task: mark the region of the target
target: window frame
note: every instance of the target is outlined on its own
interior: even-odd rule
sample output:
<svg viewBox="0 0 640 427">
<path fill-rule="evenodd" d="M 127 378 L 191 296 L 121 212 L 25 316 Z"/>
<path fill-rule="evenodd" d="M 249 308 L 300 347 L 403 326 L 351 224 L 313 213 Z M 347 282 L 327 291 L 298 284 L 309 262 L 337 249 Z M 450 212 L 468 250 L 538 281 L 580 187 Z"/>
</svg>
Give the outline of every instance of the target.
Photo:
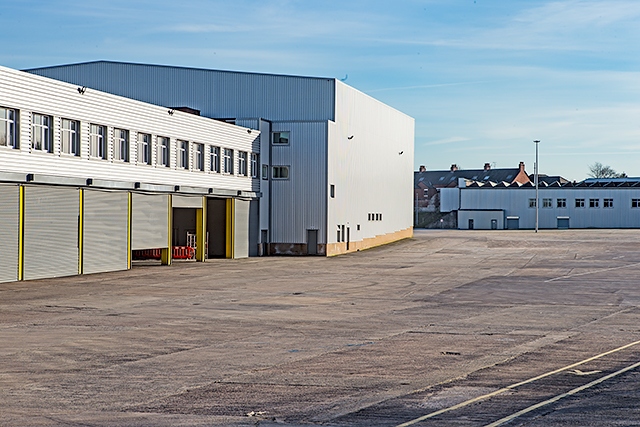
<svg viewBox="0 0 640 427">
<path fill-rule="evenodd" d="M 136 164 L 152 165 L 152 134 L 143 132 L 138 132 L 137 139 L 137 145 Z"/>
<path fill-rule="evenodd" d="M 614 207 L 613 200 L 613 198 L 603 198 L 603 208 L 607 208 L 609 209 Z"/>
<path fill-rule="evenodd" d="M 245 151 L 238 151 L 238 175 L 243 176 L 248 176 L 248 153 Z"/>
<path fill-rule="evenodd" d="M 180 169 L 184 169 L 189 170 L 190 165 L 189 158 L 189 142 L 184 140 L 177 140 L 176 149 L 177 147 L 177 167 Z"/>
<path fill-rule="evenodd" d="M 95 123 L 91 123 L 89 129 L 89 157 L 95 159 L 108 160 L 107 139 L 107 127 L 104 125 L 100 125 Z M 103 132 L 100 133 L 96 133 L 95 130 L 99 130 Z"/>
<path fill-rule="evenodd" d="M 553 199 L 551 198 L 543 198 L 542 201 L 543 202 L 542 205 L 543 208 L 552 208 L 553 206 Z"/>
<path fill-rule="evenodd" d="M 273 180 L 289 180 L 290 178 L 290 166 L 288 165 L 276 165 L 272 166 L 271 171 L 272 172 L 271 176 Z M 281 171 L 286 171 L 286 176 L 280 176 L 282 175 Z"/>
<path fill-rule="evenodd" d="M 529 198 L 529 208 L 536 208 L 537 204 L 537 199 L 535 198 Z"/>
<path fill-rule="evenodd" d="M 566 198 L 560 198 L 556 199 L 556 207 L 559 208 L 566 208 Z"/>
<path fill-rule="evenodd" d="M 80 121 L 66 118 L 61 118 L 61 154 L 77 156 L 80 156 Z M 66 144 L 68 144 L 68 150 L 64 149 Z M 69 123 L 69 127 L 65 126 Z"/>
<path fill-rule="evenodd" d="M 18 126 L 18 122 L 19 110 L 6 107 L 0 107 L 0 126 L 3 130 L 2 134 L 5 136 L 4 143 L 0 142 L 0 146 L 9 147 L 13 149 L 19 149 Z"/>
<path fill-rule="evenodd" d="M 640 208 L 640 198 L 632 198 L 631 201 L 631 208 Z"/>
<path fill-rule="evenodd" d="M 221 149 L 219 146 L 215 146 L 211 145 L 209 150 L 210 162 L 210 173 L 221 173 Z"/>
<path fill-rule="evenodd" d="M 158 140 L 157 147 L 158 152 L 157 155 L 157 164 L 166 167 L 170 167 L 170 138 L 162 136 L 157 136 L 157 142 Z"/>
<path fill-rule="evenodd" d="M 589 208 L 599 208 L 599 198 L 590 198 L 589 201 Z"/>
<path fill-rule="evenodd" d="M 130 134 L 129 130 L 121 128 L 114 128 L 114 160 L 122 162 L 129 162 Z"/>
<path fill-rule="evenodd" d="M 271 139 L 272 145 L 276 145 L 280 146 L 285 145 L 289 145 L 290 143 L 290 131 L 273 131 L 271 137 Z M 286 135 L 286 141 L 282 143 L 282 137 L 285 133 Z M 276 135 L 278 135 L 277 139 Z"/>
<path fill-rule="evenodd" d="M 194 170 L 201 171 L 205 170 L 204 144 L 200 143 L 194 143 Z"/>
<path fill-rule="evenodd" d="M 223 173 L 233 175 L 234 173 L 234 150 L 232 149 L 224 148 L 223 151 Z"/>
<path fill-rule="evenodd" d="M 257 153 L 251 153 L 251 162 L 250 171 L 251 177 L 255 179 L 259 178 L 259 166 L 258 168 L 259 162 L 259 154 Z"/>
<path fill-rule="evenodd" d="M 576 198 L 575 201 L 575 208 L 585 208 L 585 199 L 583 198 Z"/>
<path fill-rule="evenodd" d="M 31 149 L 34 151 L 48 153 L 53 153 L 53 117 L 49 115 L 37 113 L 32 113 L 32 122 Z"/>
</svg>

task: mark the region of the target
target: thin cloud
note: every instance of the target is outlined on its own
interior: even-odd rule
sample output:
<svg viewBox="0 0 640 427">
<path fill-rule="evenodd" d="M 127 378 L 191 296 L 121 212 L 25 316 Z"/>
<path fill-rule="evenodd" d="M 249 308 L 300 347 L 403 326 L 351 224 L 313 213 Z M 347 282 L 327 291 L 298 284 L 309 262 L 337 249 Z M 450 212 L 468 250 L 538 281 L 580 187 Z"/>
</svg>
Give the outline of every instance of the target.
<svg viewBox="0 0 640 427">
<path fill-rule="evenodd" d="M 460 142 L 468 141 L 471 139 L 470 138 L 458 136 L 452 136 L 454 137 L 450 137 L 432 141 L 422 144 L 424 146 L 445 145 L 452 144 Z"/>
<path fill-rule="evenodd" d="M 438 84 L 424 85 L 404 86 L 383 88 L 368 90 L 367 89 L 366 93 L 373 93 L 387 91 L 405 90 L 434 88 L 452 86 L 470 85 L 474 84 L 485 83 L 489 82 L 488 80 L 486 81 L 474 81 L 466 82 L 448 83 Z"/>
</svg>

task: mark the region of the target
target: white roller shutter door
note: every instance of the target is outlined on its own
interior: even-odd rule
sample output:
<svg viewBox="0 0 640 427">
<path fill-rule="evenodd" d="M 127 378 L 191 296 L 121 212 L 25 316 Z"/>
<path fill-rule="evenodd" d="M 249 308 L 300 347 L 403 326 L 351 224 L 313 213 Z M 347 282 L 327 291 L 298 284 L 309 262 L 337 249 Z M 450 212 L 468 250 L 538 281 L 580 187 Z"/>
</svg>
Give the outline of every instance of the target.
<svg viewBox="0 0 640 427">
<path fill-rule="evenodd" d="M 243 258 L 248 257 L 249 241 L 249 214 L 250 202 L 248 201 L 236 199 L 234 213 L 235 213 L 234 224 L 234 258 Z"/>
<path fill-rule="evenodd" d="M 65 188 L 49 186 L 44 187 L 26 186 L 25 191 L 24 236 L 24 280 L 74 275 L 78 273 L 78 233 L 79 211 L 79 191 L 75 188 Z"/>
<path fill-rule="evenodd" d="M 0 282 L 16 281 L 18 278 L 18 244 L 19 222 L 19 187 L 16 185 L 0 185 Z"/>
<path fill-rule="evenodd" d="M 141 249 L 168 248 L 169 235 L 168 226 L 169 195 L 153 195 L 134 193 L 132 196 L 132 249 L 135 250 Z"/>
<path fill-rule="evenodd" d="M 84 190 L 83 261 L 83 272 L 86 274 L 111 271 L 126 270 L 128 266 L 127 239 L 128 213 L 128 192 L 112 192 L 89 190 Z"/>
</svg>

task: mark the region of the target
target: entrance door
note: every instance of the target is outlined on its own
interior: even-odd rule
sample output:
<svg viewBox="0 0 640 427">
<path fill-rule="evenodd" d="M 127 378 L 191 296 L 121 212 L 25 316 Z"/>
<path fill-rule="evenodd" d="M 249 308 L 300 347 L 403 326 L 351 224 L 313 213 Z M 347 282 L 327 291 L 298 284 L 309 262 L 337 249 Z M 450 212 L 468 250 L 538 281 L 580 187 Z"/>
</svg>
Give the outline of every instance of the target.
<svg viewBox="0 0 640 427">
<path fill-rule="evenodd" d="M 469 219 L 468 222 L 468 229 L 472 230 L 473 228 L 474 230 L 474 219 Z"/>
<path fill-rule="evenodd" d="M 493 230 L 497 230 L 497 219 L 491 219 L 491 229 Z"/>
<path fill-rule="evenodd" d="M 317 255 L 317 244 L 318 240 L 317 236 L 318 230 L 307 229 L 307 254 L 310 255 Z"/>
</svg>

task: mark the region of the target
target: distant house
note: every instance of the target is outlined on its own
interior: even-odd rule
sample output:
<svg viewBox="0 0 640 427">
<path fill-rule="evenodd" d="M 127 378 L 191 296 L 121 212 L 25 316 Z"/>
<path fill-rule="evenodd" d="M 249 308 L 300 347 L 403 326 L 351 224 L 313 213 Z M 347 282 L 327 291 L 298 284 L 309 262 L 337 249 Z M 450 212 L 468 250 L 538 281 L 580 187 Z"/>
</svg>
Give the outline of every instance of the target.
<svg viewBox="0 0 640 427">
<path fill-rule="evenodd" d="M 492 182 L 513 184 L 514 183 L 525 184 L 533 181 L 525 170 L 525 166 L 524 162 L 520 162 L 518 168 L 500 168 L 492 169 L 490 163 L 485 163 L 483 169 L 459 169 L 456 164 L 451 165 L 450 170 L 445 170 L 427 171 L 424 166 L 420 166 L 420 170 L 414 173 L 414 206 L 416 211 L 439 212 L 440 200 L 439 193 L 441 188 L 454 188 L 458 186 L 458 180 L 461 178 L 468 180 L 480 182 Z"/>
</svg>

